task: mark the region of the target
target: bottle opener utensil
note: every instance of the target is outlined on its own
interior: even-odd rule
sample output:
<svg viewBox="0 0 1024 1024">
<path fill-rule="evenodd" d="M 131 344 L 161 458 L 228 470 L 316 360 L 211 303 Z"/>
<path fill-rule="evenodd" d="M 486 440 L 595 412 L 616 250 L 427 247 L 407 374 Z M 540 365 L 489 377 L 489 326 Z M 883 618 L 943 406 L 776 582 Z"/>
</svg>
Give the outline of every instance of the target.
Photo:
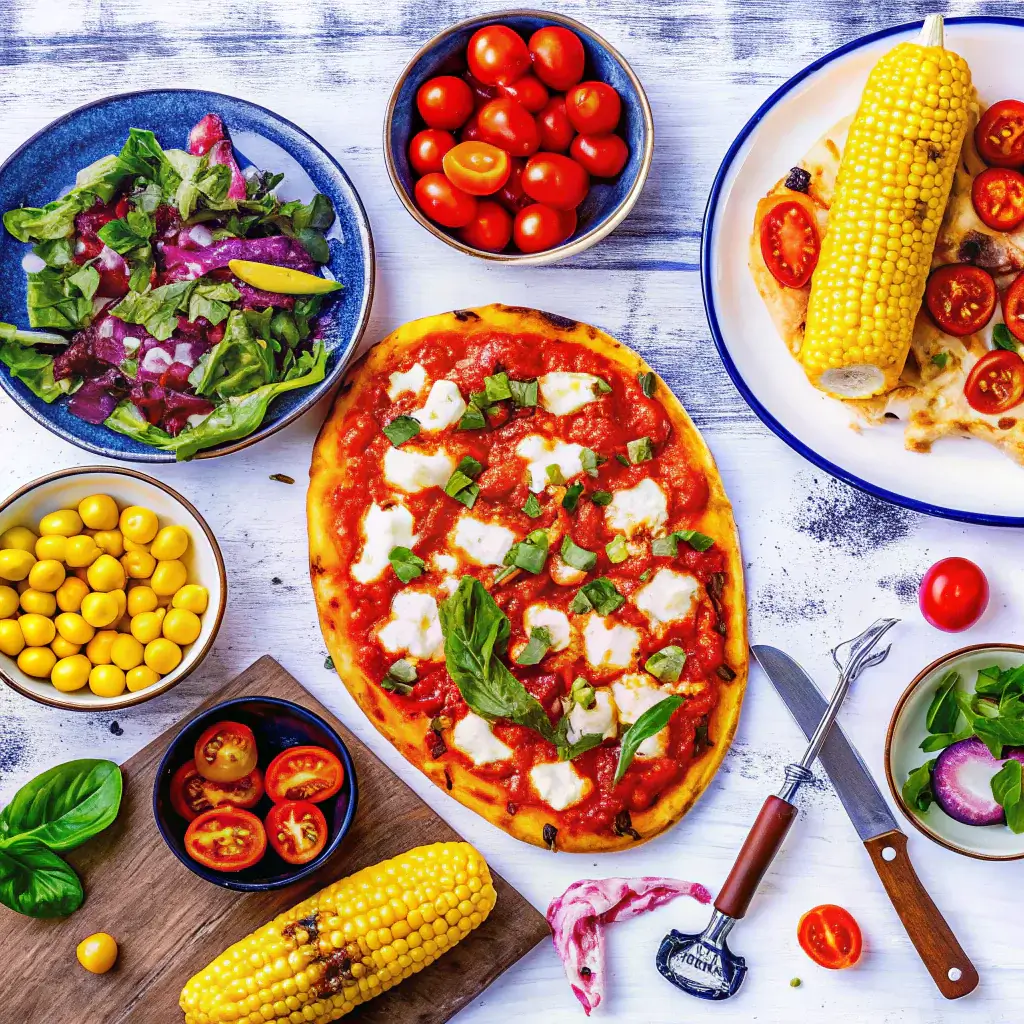
<svg viewBox="0 0 1024 1024">
<path fill-rule="evenodd" d="M 891 645 L 875 652 L 876 645 L 898 620 L 879 619 L 860 635 L 835 647 L 831 653 L 839 674 L 837 685 L 823 716 L 817 726 L 800 761 L 786 766 L 784 783 L 778 794 L 767 798 L 744 843 L 714 905 L 714 915 L 701 934 L 684 934 L 674 930 L 663 939 L 656 958 L 657 969 L 666 979 L 682 990 L 700 998 L 718 1000 L 735 995 L 747 973 L 746 961 L 729 950 L 727 939 L 736 922 L 743 918 L 763 876 L 781 847 L 797 813 L 795 798 L 801 786 L 813 778 L 811 768 L 853 682 L 864 670 L 880 663 L 888 656 Z"/>
</svg>

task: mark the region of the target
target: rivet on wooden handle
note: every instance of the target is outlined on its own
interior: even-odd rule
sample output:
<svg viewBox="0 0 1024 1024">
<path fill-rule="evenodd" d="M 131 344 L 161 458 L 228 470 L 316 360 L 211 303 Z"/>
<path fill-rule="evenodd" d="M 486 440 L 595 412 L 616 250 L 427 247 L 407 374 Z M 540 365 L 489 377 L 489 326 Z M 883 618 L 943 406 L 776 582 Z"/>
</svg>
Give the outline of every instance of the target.
<svg viewBox="0 0 1024 1024">
<path fill-rule="evenodd" d="M 942 995 L 948 999 L 960 998 L 974 990 L 980 981 L 978 973 L 918 877 L 907 853 L 907 838 L 901 831 L 895 830 L 874 837 L 864 843 L 876 870 L 909 936 Z"/>
</svg>

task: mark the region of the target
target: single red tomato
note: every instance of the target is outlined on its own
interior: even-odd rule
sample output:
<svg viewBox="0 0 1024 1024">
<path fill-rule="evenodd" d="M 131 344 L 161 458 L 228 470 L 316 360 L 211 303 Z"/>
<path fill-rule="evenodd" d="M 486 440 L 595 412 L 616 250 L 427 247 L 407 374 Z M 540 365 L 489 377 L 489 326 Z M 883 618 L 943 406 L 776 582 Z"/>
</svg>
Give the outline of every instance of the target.
<svg viewBox="0 0 1024 1024">
<path fill-rule="evenodd" d="M 416 96 L 417 108 L 424 122 L 431 128 L 449 130 L 458 128 L 470 117 L 474 109 L 473 95 L 468 84 L 463 79 L 450 75 L 434 77 L 421 85 Z"/>
<path fill-rule="evenodd" d="M 1024 175 L 1013 169 L 997 167 L 984 170 L 975 178 L 972 187 L 972 200 L 974 208 L 980 219 L 989 227 L 998 231 L 1011 231 L 1024 222 Z"/>
<path fill-rule="evenodd" d="M 233 807 L 211 809 L 201 814 L 190 823 L 185 833 L 184 842 L 186 852 L 196 861 L 214 870 L 225 872 L 240 871 L 259 862 L 266 852 L 267 836 L 261 820 L 249 811 Z"/>
<path fill-rule="evenodd" d="M 468 245 L 489 252 L 499 252 L 505 249 L 511 239 L 513 224 L 512 216 L 500 203 L 492 200 L 478 201 L 477 213 L 474 219 L 459 231 L 459 238 Z"/>
<path fill-rule="evenodd" d="M 590 135 L 580 134 L 573 140 L 570 150 L 571 157 L 594 177 L 611 178 L 619 174 L 629 159 L 629 150 L 624 140 L 616 134 Z"/>
<path fill-rule="evenodd" d="M 1002 167 L 1016 167 L 1024 164 L 1024 103 L 1014 99 L 1008 99 L 992 104 L 981 117 L 975 130 L 975 143 L 980 156 L 988 165 Z"/>
<path fill-rule="evenodd" d="M 478 110 L 470 118 L 463 127 L 459 136 L 460 141 L 480 141 Z"/>
<path fill-rule="evenodd" d="M 919 592 L 919 606 L 925 620 L 934 627 L 947 632 L 957 632 L 967 629 L 978 621 L 986 609 L 989 598 L 989 586 L 985 574 L 976 564 L 967 559 L 959 557 L 948 557 L 934 564 L 923 577 Z"/>
<path fill-rule="evenodd" d="M 469 141 L 460 143 L 444 155 L 443 168 L 446 176 L 453 185 L 472 196 L 490 195 L 499 190 L 508 178 L 511 169 L 510 158 L 505 151 L 486 142 Z"/>
<path fill-rule="evenodd" d="M 523 253 L 534 253 L 552 248 L 567 240 L 576 229 L 576 217 L 575 210 L 559 211 L 543 204 L 533 203 L 518 212 L 514 221 L 513 236 L 516 245 Z"/>
<path fill-rule="evenodd" d="M 288 748 L 275 757 L 267 768 L 265 780 L 267 794 L 276 803 L 288 800 L 302 800 L 319 803 L 340 792 L 344 779 L 344 769 L 340 761 L 333 753 L 319 746 L 303 745 Z"/>
<path fill-rule="evenodd" d="M 528 47 L 535 73 L 548 87 L 564 92 L 581 81 L 584 73 L 585 56 L 582 43 L 574 32 L 559 26 L 547 26 L 536 31 L 530 38 Z"/>
<path fill-rule="evenodd" d="M 589 81 L 575 86 L 565 95 L 566 111 L 570 122 L 578 132 L 586 134 L 601 134 L 613 132 L 618 124 L 621 112 L 621 100 L 615 89 L 603 82 Z"/>
<path fill-rule="evenodd" d="M 575 130 L 569 120 L 566 111 L 565 98 L 559 95 L 551 97 L 537 117 L 540 145 L 543 150 L 553 152 L 567 152 L 575 135 Z"/>
<path fill-rule="evenodd" d="M 175 772 L 170 785 L 170 801 L 175 811 L 188 821 L 192 821 L 200 814 L 213 808 L 228 805 L 248 809 L 254 807 L 264 795 L 263 775 L 258 767 L 241 779 L 231 782 L 216 782 L 202 777 L 196 769 L 194 759 L 184 764 Z"/>
<path fill-rule="evenodd" d="M 814 962 L 823 967 L 834 970 L 844 969 L 854 965 L 860 958 L 863 946 L 861 930 L 852 915 L 842 907 L 826 904 L 814 908 L 803 915 L 800 920 L 797 935 L 800 946 Z"/>
<path fill-rule="evenodd" d="M 484 85 L 501 85 L 513 82 L 524 74 L 530 67 L 530 54 L 525 41 L 512 29 L 503 25 L 495 24 L 481 28 L 471 37 L 467 49 L 467 62 L 471 73 Z"/>
<path fill-rule="evenodd" d="M 981 330 L 991 318 L 995 310 L 998 296 L 994 279 L 985 269 L 967 264 L 952 264 L 940 267 L 931 274 L 926 285 L 925 304 L 932 318 L 941 329 L 954 336 L 963 337 Z"/>
<path fill-rule="evenodd" d="M 509 178 L 495 198 L 508 210 L 514 214 L 533 201 L 526 195 L 522 185 L 522 176 L 526 163 L 525 158 L 511 158 L 511 166 Z"/>
<path fill-rule="evenodd" d="M 535 114 L 539 112 L 547 102 L 549 97 L 548 89 L 533 75 L 527 74 L 507 85 L 498 85 L 497 90 L 500 95 L 516 100 L 530 113 Z"/>
<path fill-rule="evenodd" d="M 969 405 L 978 412 L 988 415 L 999 415 L 1017 406 L 1024 398 L 1024 360 L 1015 352 L 1003 349 L 996 349 L 985 354 L 971 369 L 964 386 L 964 394 Z"/>
<path fill-rule="evenodd" d="M 512 156 L 528 156 L 537 151 L 540 141 L 537 123 L 518 101 L 505 97 L 500 97 L 484 105 L 476 114 L 479 138 L 503 149 Z"/>
<path fill-rule="evenodd" d="M 582 203 L 589 189 L 589 175 L 578 162 L 562 154 L 541 152 L 530 158 L 523 173 L 522 182 L 526 194 L 539 203 L 564 211 L 574 209 Z"/>
<path fill-rule="evenodd" d="M 266 830 L 269 842 L 274 851 L 287 863 L 297 865 L 309 863 L 319 855 L 326 845 L 329 833 L 327 822 L 319 808 L 311 802 L 291 800 L 275 804 L 266 816 Z"/>
<path fill-rule="evenodd" d="M 456 140 L 450 132 L 439 129 L 426 129 L 417 133 L 412 139 L 409 146 L 409 160 L 414 172 L 420 176 L 432 172 L 441 172 L 443 156 L 456 145 Z"/>
<path fill-rule="evenodd" d="M 255 738 L 251 729 L 243 724 L 231 721 L 221 721 L 210 726 L 203 731 L 195 745 L 194 753 L 196 768 L 202 777 L 218 782 L 233 782 L 249 774 L 257 766 L 258 752 Z"/>
<path fill-rule="evenodd" d="M 786 287 L 799 288 L 804 286 L 810 279 L 820 254 L 820 240 L 813 213 L 808 200 L 791 197 L 782 200 L 769 210 L 762 220 L 760 235 L 760 244 L 762 255 L 769 270 L 778 281 Z"/>
<path fill-rule="evenodd" d="M 1010 332 L 1020 341 L 1024 341 L 1024 271 L 1014 279 L 1014 280 L 1002 295 L 1002 310 L 1005 323 Z"/>
<path fill-rule="evenodd" d="M 472 73 L 467 70 L 462 76 L 469 86 L 473 94 L 474 102 L 474 108 L 478 109 L 486 103 L 498 96 L 498 87 L 486 85 L 478 80 Z"/>
<path fill-rule="evenodd" d="M 415 184 L 414 193 L 417 204 L 426 216 L 437 223 L 450 228 L 462 227 L 471 221 L 476 213 L 476 199 L 453 185 L 443 173 L 432 172 L 420 178 Z"/>
</svg>

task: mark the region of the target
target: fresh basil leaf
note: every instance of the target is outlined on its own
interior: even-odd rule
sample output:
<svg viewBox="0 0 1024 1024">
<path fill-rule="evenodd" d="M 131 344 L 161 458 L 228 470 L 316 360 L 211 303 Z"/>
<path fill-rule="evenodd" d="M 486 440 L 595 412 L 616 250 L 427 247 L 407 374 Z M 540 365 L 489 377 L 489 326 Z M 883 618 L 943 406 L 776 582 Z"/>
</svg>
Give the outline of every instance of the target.
<svg viewBox="0 0 1024 1024">
<path fill-rule="evenodd" d="M 678 539 L 687 543 L 694 549 L 699 552 L 703 552 L 709 549 L 714 543 L 714 539 L 698 531 L 687 529 L 688 530 L 674 531 Z"/>
<path fill-rule="evenodd" d="M 485 429 L 487 425 L 485 416 L 482 410 L 474 404 L 470 404 L 460 419 L 458 426 L 458 430 L 468 430 Z"/>
<path fill-rule="evenodd" d="M 630 464 L 638 464 L 647 461 L 652 460 L 654 456 L 653 446 L 650 437 L 641 437 L 627 443 L 627 453 Z"/>
<path fill-rule="evenodd" d="M 676 695 L 665 698 L 646 710 L 626 731 L 622 736 L 619 758 L 613 780 L 613 785 L 619 782 L 634 759 L 637 750 L 643 741 L 655 735 L 667 726 L 672 715 L 683 703 L 683 697 Z"/>
<path fill-rule="evenodd" d="M 647 569 L 642 572 L 638 578 L 641 582 L 645 582 L 649 578 L 651 574 L 651 570 Z"/>
<path fill-rule="evenodd" d="M 393 681 L 401 683 L 408 684 L 415 682 L 418 677 L 417 669 L 414 665 L 405 659 L 400 659 L 391 665 L 386 675 Z"/>
<path fill-rule="evenodd" d="M 543 570 L 549 551 L 549 540 L 545 530 L 534 530 L 523 540 L 513 544 L 504 560 L 504 565 L 511 568 L 519 568 L 536 575 Z M 503 573 L 501 579 L 511 573 Z"/>
<path fill-rule="evenodd" d="M 23 915 L 38 918 L 65 917 L 79 908 L 84 900 L 84 893 L 79 878 L 73 869 L 42 842 L 30 835 L 19 835 L 0 847 L 0 903 Z"/>
<path fill-rule="evenodd" d="M 531 518 L 538 518 L 542 513 L 542 508 L 539 501 L 535 495 L 531 493 L 522 508 L 522 512 Z"/>
<path fill-rule="evenodd" d="M 574 597 L 570 604 L 569 611 L 575 614 L 584 614 L 593 610 L 593 605 L 581 588 Z"/>
<path fill-rule="evenodd" d="M 464 474 L 474 479 L 482 473 L 484 467 L 479 461 L 471 456 L 464 456 L 456 467 L 456 471 Z"/>
<path fill-rule="evenodd" d="M 598 468 L 607 461 L 606 457 L 602 456 L 588 448 L 583 448 L 580 454 L 580 458 L 581 464 L 584 470 L 590 477 L 598 477 Z"/>
<path fill-rule="evenodd" d="M 406 583 L 423 574 L 425 567 L 425 563 L 423 559 L 413 553 L 409 548 L 402 546 L 396 546 L 389 551 L 388 559 L 400 581 Z"/>
<path fill-rule="evenodd" d="M 644 372 L 638 373 L 637 377 L 642 393 L 649 398 L 653 397 L 656 392 L 657 386 L 657 376 L 653 371 Z"/>
<path fill-rule="evenodd" d="M 925 724 L 929 733 L 951 733 L 955 731 L 956 725 L 960 717 L 960 709 L 953 691 L 957 686 L 960 680 L 959 672 L 950 671 L 941 680 L 926 714 Z"/>
<path fill-rule="evenodd" d="M 652 540 L 652 555 L 660 557 L 675 557 L 678 553 L 678 545 L 680 541 L 688 543 L 691 547 L 700 552 L 708 550 L 714 543 L 714 539 L 695 530 L 678 530 L 663 537 Z"/>
<path fill-rule="evenodd" d="M 466 456 L 460 462 L 445 485 L 445 493 L 459 501 L 468 508 L 472 508 L 480 492 L 480 488 L 472 480 L 482 472 L 483 467 L 480 462 L 470 456 Z"/>
<path fill-rule="evenodd" d="M 933 355 L 931 358 L 931 362 L 941 370 L 945 370 L 949 359 L 949 354 L 946 350 Z"/>
<path fill-rule="evenodd" d="M 421 429 L 420 423 L 412 417 L 407 415 L 400 415 L 391 420 L 382 430 L 392 445 L 397 448 L 419 434 Z"/>
<path fill-rule="evenodd" d="M 587 495 L 596 506 L 606 506 L 611 503 L 613 496 L 611 492 L 603 490 L 596 490 Z"/>
<path fill-rule="evenodd" d="M 994 800 L 1002 807 L 1007 808 L 1020 802 L 1022 794 L 1022 767 L 1020 762 L 1012 758 L 1005 761 L 1001 768 L 991 779 L 991 789 Z"/>
<path fill-rule="evenodd" d="M 545 467 L 545 472 L 548 480 L 551 485 L 559 486 L 565 484 L 565 480 L 561 468 L 556 464 L 552 464 Z"/>
<path fill-rule="evenodd" d="M 561 504 L 570 513 L 574 512 L 578 504 L 579 498 L 583 491 L 583 484 L 579 482 L 569 485 L 563 498 Z"/>
<path fill-rule="evenodd" d="M 571 685 L 569 696 L 572 703 L 581 705 L 584 709 L 589 710 L 595 706 L 596 702 L 596 695 L 593 686 L 584 677 L 580 676 L 574 679 Z"/>
<path fill-rule="evenodd" d="M 558 725 L 565 721 L 566 725 L 565 735 L 556 736 L 556 746 L 559 761 L 570 761 L 584 753 L 600 745 L 605 740 L 602 733 L 583 734 L 576 742 L 569 744 L 567 740 L 568 726 L 568 716 L 564 716 Z"/>
<path fill-rule="evenodd" d="M 586 572 L 590 571 L 597 565 L 597 554 L 593 552 L 576 545 L 570 536 L 566 535 L 563 539 L 560 551 L 560 556 L 565 563 L 571 567 Z"/>
<path fill-rule="evenodd" d="M 1003 349 L 1015 352 L 1018 350 L 1019 343 L 1012 335 L 1005 323 L 999 323 L 993 329 L 992 338 L 994 346 L 998 349 Z"/>
<path fill-rule="evenodd" d="M 548 627 L 532 627 L 528 643 L 515 659 L 519 665 L 530 666 L 538 664 L 551 647 L 553 642 Z"/>
<path fill-rule="evenodd" d="M 536 407 L 538 403 L 538 383 L 536 379 L 530 380 L 509 380 L 508 384 L 514 404 L 521 408 Z"/>
<path fill-rule="evenodd" d="M 592 387 L 596 395 L 611 393 L 612 389 L 611 385 L 609 383 L 599 376 L 595 376 Z"/>
<path fill-rule="evenodd" d="M 603 617 L 617 610 L 621 606 L 625 599 L 612 582 L 605 577 L 599 577 L 582 585 L 570 606 L 570 610 L 576 613 L 581 613 L 593 610 Z"/>
<path fill-rule="evenodd" d="M 393 692 L 403 696 L 409 696 L 415 691 L 413 686 L 394 679 L 386 675 L 381 681 L 380 685 L 382 689 L 388 692 Z"/>
<path fill-rule="evenodd" d="M 686 661 L 686 654 L 683 649 L 675 645 L 665 647 L 654 653 L 648 658 L 645 664 L 645 670 L 663 682 L 674 682 L 678 681 Z"/>
<path fill-rule="evenodd" d="M 616 535 L 613 540 L 605 545 L 606 555 L 613 564 L 618 564 L 626 560 L 629 556 L 629 551 L 627 543 L 623 535 Z"/>
<path fill-rule="evenodd" d="M 901 792 L 902 797 L 907 806 L 920 813 L 926 812 L 935 798 L 932 787 L 932 773 L 938 760 L 933 759 L 911 772 L 903 786 Z"/>
<path fill-rule="evenodd" d="M 486 376 L 484 380 L 485 394 L 489 404 L 493 404 L 512 397 L 508 375 L 504 372 L 500 372 L 492 376 Z"/>
</svg>

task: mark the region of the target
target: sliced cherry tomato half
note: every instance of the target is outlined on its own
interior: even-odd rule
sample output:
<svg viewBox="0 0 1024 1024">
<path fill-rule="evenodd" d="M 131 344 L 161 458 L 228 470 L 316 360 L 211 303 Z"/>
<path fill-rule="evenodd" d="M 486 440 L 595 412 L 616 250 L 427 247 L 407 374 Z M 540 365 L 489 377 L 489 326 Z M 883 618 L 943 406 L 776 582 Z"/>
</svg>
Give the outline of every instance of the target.
<svg viewBox="0 0 1024 1024">
<path fill-rule="evenodd" d="M 233 782 L 249 774 L 257 766 L 258 752 L 255 738 L 251 728 L 235 721 L 221 721 L 210 726 L 201 734 L 195 746 L 194 753 L 196 768 L 202 777 L 219 782 Z"/>
<path fill-rule="evenodd" d="M 975 211 L 986 226 L 998 231 L 1011 231 L 1024 222 L 1024 175 L 1013 169 L 995 167 L 986 169 L 975 178 L 972 187 L 972 200 Z"/>
<path fill-rule="evenodd" d="M 263 824 L 258 817 L 249 811 L 232 807 L 212 809 L 201 814 L 190 823 L 185 834 L 184 843 L 186 851 L 193 859 L 211 869 L 223 872 L 236 872 L 252 866 L 261 860 L 266 851 L 267 837 Z"/>
<path fill-rule="evenodd" d="M 925 304 L 932 318 L 941 329 L 954 336 L 963 337 L 981 330 L 988 322 L 995 311 L 998 295 L 994 279 L 985 269 L 967 264 L 950 264 L 939 268 L 929 276 L 925 293 Z"/>
<path fill-rule="evenodd" d="M 518 101 L 507 97 L 499 97 L 485 104 L 476 114 L 479 138 L 503 149 L 512 156 L 526 157 L 536 152 L 540 144 L 538 125 L 534 119 Z"/>
<path fill-rule="evenodd" d="M 585 56 L 582 43 L 574 32 L 559 26 L 547 26 L 534 32 L 529 41 L 528 47 L 535 73 L 541 81 L 551 88 L 564 92 L 580 82 L 584 74 Z"/>
<path fill-rule="evenodd" d="M 443 171 L 443 156 L 456 145 L 456 140 L 450 132 L 439 129 L 425 129 L 413 136 L 409 146 L 409 161 L 415 173 L 421 176 L 428 173 Z"/>
<path fill-rule="evenodd" d="M 859 960 L 862 950 L 862 937 L 860 928 L 853 916 L 845 908 L 828 904 L 816 907 L 804 914 L 799 921 L 797 936 L 801 947 L 813 961 L 823 967 L 834 970 L 844 969 L 853 965 Z"/>
<path fill-rule="evenodd" d="M 1009 331 L 1020 341 L 1024 341 L 1024 272 L 1021 272 L 1002 295 L 1002 307 L 1003 317 Z"/>
<path fill-rule="evenodd" d="M 568 151 L 576 133 L 567 116 L 564 96 L 553 96 L 543 107 L 536 120 L 539 136 L 540 149 L 551 152 L 564 152 Z"/>
<path fill-rule="evenodd" d="M 934 627 L 947 632 L 957 632 L 967 629 L 978 621 L 986 609 L 989 599 L 989 586 L 985 574 L 973 561 L 960 557 L 948 557 L 934 564 L 923 577 L 919 591 L 919 606 L 925 620 Z"/>
<path fill-rule="evenodd" d="M 1012 409 L 1024 400 L 1024 360 L 1015 352 L 1003 349 L 987 352 L 971 369 L 964 386 L 964 394 L 969 405 L 978 412 L 988 415 L 997 415 Z"/>
<path fill-rule="evenodd" d="M 471 221 L 476 213 L 476 199 L 453 185 L 444 174 L 435 172 L 425 175 L 416 182 L 414 193 L 417 204 L 427 217 L 443 226 L 451 228 L 463 227 Z"/>
<path fill-rule="evenodd" d="M 568 119 L 577 132 L 588 134 L 600 134 L 613 132 L 618 124 L 621 112 L 621 100 L 615 89 L 606 83 L 595 81 L 588 81 L 574 86 L 566 95 L 565 101 Z"/>
<path fill-rule="evenodd" d="M 981 117 L 975 131 L 976 148 L 984 161 L 991 166 L 1004 167 L 1015 167 L 1024 165 L 1024 102 L 1012 98 L 992 104 Z"/>
<path fill-rule="evenodd" d="M 578 163 L 569 157 L 555 153 L 538 153 L 530 158 L 523 173 L 522 182 L 525 193 L 538 202 L 559 210 L 573 210 L 582 203 L 589 189 L 589 173 Z"/>
<path fill-rule="evenodd" d="M 516 245 L 522 252 L 531 253 L 543 251 L 559 245 L 571 237 L 576 228 L 576 210 L 560 211 L 543 204 L 534 203 L 519 211 L 514 221 L 513 236 Z"/>
<path fill-rule="evenodd" d="M 333 753 L 319 746 L 305 745 L 289 748 L 276 756 L 267 767 L 265 781 L 267 793 L 275 803 L 291 800 L 302 800 L 319 803 L 333 796 L 340 791 L 344 780 L 344 770 L 340 761 Z"/>
<path fill-rule="evenodd" d="M 505 249 L 511 239 L 513 224 L 512 215 L 498 202 L 491 200 L 483 200 L 478 203 L 476 217 L 458 232 L 460 239 L 472 247 L 490 252 L 500 252 Z"/>
<path fill-rule="evenodd" d="M 514 82 L 530 68 L 530 54 L 524 39 L 509 27 L 498 24 L 482 27 L 471 37 L 467 49 L 467 61 L 470 73 L 485 85 L 504 85 Z"/>
<path fill-rule="evenodd" d="M 526 163 L 525 158 L 512 158 L 509 178 L 495 198 L 508 210 L 514 214 L 532 202 L 523 189 L 522 176 Z"/>
<path fill-rule="evenodd" d="M 461 142 L 446 153 L 443 159 L 443 170 L 449 181 L 458 188 L 473 196 L 491 195 L 502 187 L 508 179 L 511 168 L 510 157 L 504 150 L 487 142 L 469 141 Z"/>
<path fill-rule="evenodd" d="M 817 264 L 820 253 L 820 239 L 813 214 L 805 203 L 797 199 L 786 197 L 770 209 L 762 220 L 760 235 L 761 252 L 767 266 L 774 277 L 786 287 L 801 288 L 808 282 Z"/>
<path fill-rule="evenodd" d="M 233 782 L 222 783 L 203 778 L 196 769 L 195 762 L 191 760 L 182 765 L 175 773 L 170 783 L 170 798 L 172 806 L 177 813 L 188 821 L 192 821 L 200 814 L 213 808 L 229 805 L 245 809 L 253 808 L 264 795 L 264 783 L 262 773 L 258 767 L 242 778 Z"/>
<path fill-rule="evenodd" d="M 423 121 L 431 128 L 446 130 L 456 129 L 466 122 L 474 110 L 474 100 L 472 92 L 466 81 L 455 76 L 448 75 L 434 77 L 421 85 L 416 94 L 416 104 Z"/>
<path fill-rule="evenodd" d="M 517 100 L 530 114 L 536 114 L 542 109 L 549 99 L 548 89 L 533 75 L 527 74 L 507 85 L 498 85 L 497 90 L 500 95 Z"/>
<path fill-rule="evenodd" d="M 325 817 L 318 807 L 311 802 L 290 800 L 275 804 L 266 816 L 266 829 L 268 840 L 273 850 L 287 863 L 297 865 L 309 863 L 321 853 L 327 842 L 329 831 Z"/>
<path fill-rule="evenodd" d="M 570 149 L 570 156 L 594 177 L 611 178 L 619 174 L 629 159 L 629 150 L 624 140 L 616 134 L 590 135 L 580 134 L 573 140 Z"/>
</svg>

